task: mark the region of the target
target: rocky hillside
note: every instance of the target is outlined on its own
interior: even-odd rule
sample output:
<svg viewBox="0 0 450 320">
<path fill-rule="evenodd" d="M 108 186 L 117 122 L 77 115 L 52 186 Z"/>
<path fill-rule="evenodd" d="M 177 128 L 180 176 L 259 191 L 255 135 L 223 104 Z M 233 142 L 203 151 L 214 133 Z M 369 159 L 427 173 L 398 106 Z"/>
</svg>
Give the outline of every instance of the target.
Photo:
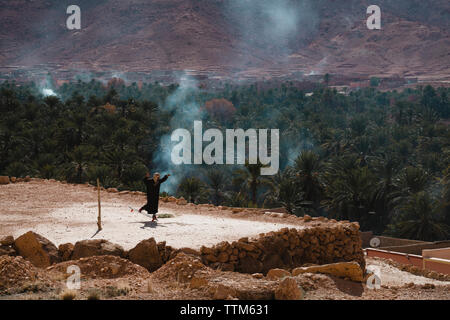
<svg viewBox="0 0 450 320">
<path fill-rule="evenodd" d="M 153 70 L 182 70 L 189 69 L 228 74 L 239 72 L 259 75 L 277 75 L 297 70 L 309 73 L 334 73 L 343 74 L 427 76 L 442 79 L 449 75 L 450 22 L 450 3 L 445 0 L 422 1 L 416 0 L 401 1 L 383 0 L 377 1 L 382 10 L 382 31 L 372 31 L 366 28 L 366 10 L 370 1 L 301 0 L 281 0 L 277 1 L 259 0 L 242 1 L 234 0 L 141 0 L 123 1 L 117 0 L 77 1 L 82 13 L 82 30 L 70 31 L 65 28 L 66 9 L 72 2 L 65 0 L 1 0 L 0 66 L 32 66 L 51 63 L 61 64 L 61 68 L 81 67 L 92 70 L 146 71 Z"/>
</svg>

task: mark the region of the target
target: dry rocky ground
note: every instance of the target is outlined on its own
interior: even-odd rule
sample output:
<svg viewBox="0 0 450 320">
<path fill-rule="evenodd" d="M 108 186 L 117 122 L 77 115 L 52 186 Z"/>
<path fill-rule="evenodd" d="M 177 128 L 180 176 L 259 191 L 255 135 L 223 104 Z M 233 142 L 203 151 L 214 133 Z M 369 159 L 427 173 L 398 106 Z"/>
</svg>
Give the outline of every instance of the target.
<svg viewBox="0 0 450 320">
<path fill-rule="evenodd" d="M 80 209 L 78 213 L 86 218 L 64 216 L 65 208 L 83 207 L 83 203 L 95 203 L 96 193 L 92 186 L 76 186 L 53 181 L 33 180 L 27 183 L 23 182 L 0 186 L 0 239 L 2 252 L 0 252 L 0 299 L 231 299 L 303 299 L 307 300 L 382 299 L 441 299 L 450 300 L 450 284 L 448 277 L 424 274 L 382 259 L 365 258 L 364 262 L 341 262 L 323 266 L 306 264 L 299 268 L 273 269 L 266 273 L 248 274 L 214 269 L 204 264 L 205 260 L 198 249 L 201 242 L 188 243 L 189 239 L 203 238 L 203 243 L 214 245 L 220 240 L 210 236 L 207 229 L 226 226 L 218 236 L 221 240 L 235 241 L 246 232 L 251 236 L 263 231 L 269 232 L 287 225 L 298 230 L 321 225 L 330 226 L 337 224 L 331 220 L 303 219 L 253 211 L 205 206 L 187 206 L 183 201 L 162 203 L 161 213 L 171 214 L 175 217 L 193 216 L 207 224 L 203 231 L 193 235 L 183 234 L 183 225 L 167 225 L 167 229 L 178 230 L 183 237 L 181 246 L 171 237 L 169 232 L 163 233 L 166 237 L 157 237 L 154 233 L 165 228 L 148 228 L 148 232 L 136 235 L 123 247 L 106 240 L 121 244 L 120 237 L 103 240 L 105 233 L 95 237 L 85 237 L 81 230 L 91 227 L 90 218 L 95 218 L 95 214 L 86 214 L 86 209 Z M 116 205 L 125 208 L 128 203 L 135 207 L 144 200 L 142 195 L 131 193 L 118 193 L 114 190 L 102 191 L 102 200 L 109 205 L 106 214 Z M 365 282 L 368 277 L 360 267 L 365 265 L 378 268 L 382 286 L 377 289 L 370 289 Z M 81 290 L 69 291 L 66 283 L 72 278 L 68 268 L 75 265 L 81 270 Z M 258 225 L 263 230 L 242 228 L 239 232 L 233 233 L 233 223 L 242 224 L 247 223 Z M 124 213 L 123 221 L 130 219 L 146 220 L 142 215 L 138 218 L 129 212 Z M 104 231 L 114 225 L 112 219 L 105 222 Z M 66 228 L 79 230 L 73 233 L 65 232 Z M 61 234 L 55 232 L 63 226 Z M 14 237 L 2 237 L 11 233 Z M 162 242 L 155 242 L 154 237 Z"/>
<path fill-rule="evenodd" d="M 381 267 L 383 275 L 392 275 L 396 280 L 382 278 L 382 285 L 380 289 L 369 289 L 366 284 L 324 274 L 305 273 L 294 277 L 272 278 L 262 276 L 220 271 L 211 269 L 203 265 L 197 257 L 181 253 L 153 273 L 124 259 L 110 256 L 100 256 L 60 263 L 45 270 L 37 268 L 21 257 L 0 256 L 0 299 L 62 299 L 70 293 L 66 288 L 67 266 L 75 264 L 82 269 L 81 288 L 75 292 L 74 299 L 131 299 L 135 300 L 148 299 L 154 300 L 163 299 L 191 299 L 195 300 L 212 299 L 256 299 L 260 300 L 275 299 L 279 293 L 281 299 L 288 299 L 293 290 L 285 282 L 292 280 L 298 285 L 299 294 L 295 299 L 316 300 L 392 300 L 417 299 L 450 300 L 450 283 L 415 276 L 399 269 L 393 270 L 386 261 L 367 259 L 368 264 L 375 263 Z"/>
</svg>

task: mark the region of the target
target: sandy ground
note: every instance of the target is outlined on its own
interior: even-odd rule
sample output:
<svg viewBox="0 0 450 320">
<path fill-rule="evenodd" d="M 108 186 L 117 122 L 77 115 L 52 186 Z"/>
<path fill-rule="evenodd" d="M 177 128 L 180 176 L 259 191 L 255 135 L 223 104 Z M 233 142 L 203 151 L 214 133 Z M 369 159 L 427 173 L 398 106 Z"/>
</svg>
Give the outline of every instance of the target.
<svg viewBox="0 0 450 320">
<path fill-rule="evenodd" d="M 366 268 L 373 271 L 380 278 L 382 286 L 396 287 L 400 287 L 412 283 L 416 285 L 420 285 L 431 284 L 450 287 L 450 282 L 442 281 L 437 280 L 415 275 L 405 271 L 403 271 L 391 265 L 382 259 L 366 257 Z M 448 300 L 450 297 L 450 292 L 447 298 Z"/>
<path fill-rule="evenodd" d="M 286 226 L 291 227 L 302 228 L 306 226 L 301 220 L 276 218 L 263 215 L 234 214 L 230 211 L 196 206 L 180 206 L 170 203 L 160 203 L 160 213 L 173 215 L 169 218 L 160 218 L 158 224 L 151 224 L 151 218 L 131 211 L 130 206 L 136 211 L 145 201 L 145 196 L 102 192 L 102 208 L 103 230 L 97 234 L 97 193 L 92 186 L 82 185 L 71 185 L 53 181 L 33 181 L 28 183 L 21 183 L 0 186 L 0 236 L 11 234 L 16 237 L 30 230 L 37 232 L 57 244 L 93 238 L 103 238 L 121 245 L 128 250 L 141 240 L 153 237 L 158 241 L 167 241 L 167 244 L 177 248 L 184 247 L 198 248 L 202 245 L 211 245 L 224 240 L 232 241 L 247 236 L 255 236 L 260 233 L 279 229 Z M 366 257 L 367 268 L 374 270 L 381 280 L 381 288 L 375 290 L 370 288 L 364 283 L 358 283 L 324 275 L 304 274 L 299 280 L 306 293 L 305 299 L 312 300 L 400 300 L 411 299 L 450 300 L 450 283 L 415 275 L 401 270 L 381 259 Z M 147 278 L 137 275 L 130 279 L 121 279 L 89 280 L 83 285 L 86 289 L 79 298 L 85 299 L 89 288 L 95 287 L 105 291 L 108 286 L 117 286 L 124 281 L 133 289 L 126 295 L 112 299 L 210 299 L 209 295 L 203 291 L 193 290 L 178 283 L 166 283 L 155 278 L 151 284 L 155 289 L 153 293 L 147 293 Z M 34 293 L 0 296 L 0 300 L 5 299 L 60 299 L 59 293 L 53 290 Z M 234 273 L 227 273 L 225 284 L 229 282 L 239 283 L 251 288 L 259 282 L 248 275 Z"/>
<path fill-rule="evenodd" d="M 132 249 L 139 241 L 153 237 L 158 241 L 166 241 L 168 245 L 178 248 L 184 247 L 199 248 L 203 245 L 211 246 L 221 241 L 233 241 L 243 237 L 256 236 L 260 233 L 278 230 L 284 227 L 302 227 L 280 221 L 259 221 L 230 217 L 226 212 L 207 208 L 174 205 L 160 202 L 159 214 L 171 214 L 171 218 L 160 218 L 157 223 L 152 223 L 150 217 L 137 213 L 137 209 L 145 203 L 145 197 L 133 195 L 121 195 L 102 192 L 102 231 L 97 232 L 97 218 L 98 212 L 96 199 L 97 193 L 92 187 L 84 186 L 77 186 L 47 181 L 41 182 L 34 181 L 27 183 L 22 183 L 0 186 L 0 235 L 12 234 L 15 238 L 30 230 L 39 233 L 57 245 L 87 239 L 105 239 L 121 245 L 126 249 Z M 135 208 L 133 213 L 130 208 Z"/>
<path fill-rule="evenodd" d="M 242 220 L 186 213 L 177 213 L 171 208 L 162 208 L 159 213 L 164 214 L 173 214 L 171 218 L 161 218 L 155 223 L 151 223 L 151 218 L 136 212 L 132 213 L 126 202 L 118 201 L 102 203 L 102 222 L 103 230 L 97 233 L 96 221 L 97 217 L 97 203 L 82 203 L 63 208 L 50 211 L 47 215 L 51 220 L 36 224 L 32 229 L 58 245 L 63 243 L 86 239 L 104 239 L 120 244 L 126 249 L 132 249 L 139 241 L 153 237 L 158 241 L 166 241 L 168 245 L 178 248 L 184 247 L 199 248 L 203 245 L 211 246 L 221 241 L 233 241 L 243 237 L 280 229 L 287 226 L 291 227 L 293 225 Z M 29 230 L 28 226 L 20 226 L 13 235 L 18 236 Z"/>
</svg>

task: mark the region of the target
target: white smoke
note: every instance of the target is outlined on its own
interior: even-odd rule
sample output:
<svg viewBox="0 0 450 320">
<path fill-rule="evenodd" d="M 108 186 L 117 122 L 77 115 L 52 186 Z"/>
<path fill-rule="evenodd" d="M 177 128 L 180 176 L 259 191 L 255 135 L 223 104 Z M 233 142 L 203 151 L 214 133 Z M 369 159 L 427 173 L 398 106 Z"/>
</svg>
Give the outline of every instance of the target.
<svg viewBox="0 0 450 320">
<path fill-rule="evenodd" d="M 57 95 L 53 90 L 48 88 L 45 88 L 41 90 L 41 94 L 42 93 L 44 97 L 51 96 L 57 96 Z"/>
<path fill-rule="evenodd" d="M 171 177 L 161 186 L 161 191 L 165 191 L 174 194 L 182 178 L 192 171 L 196 169 L 194 165 L 191 166 L 187 165 L 178 166 L 172 163 L 171 156 L 172 147 L 175 143 L 171 142 L 171 135 L 173 131 L 179 128 L 183 128 L 191 131 L 195 120 L 202 120 L 203 116 L 199 103 L 195 100 L 198 90 L 198 83 L 192 78 L 185 74 L 178 79 L 179 86 L 166 100 L 163 105 L 163 110 L 174 112 L 170 124 L 170 132 L 161 137 L 158 150 L 153 160 L 155 167 L 154 169 L 162 174 L 170 173 Z"/>
<path fill-rule="evenodd" d="M 255 43 L 263 50 L 270 51 L 273 47 L 277 47 L 277 50 L 284 52 L 286 56 L 301 46 L 304 39 L 311 35 L 317 28 L 319 17 L 319 13 L 314 7 L 312 0 L 229 0 L 225 8 L 230 13 L 237 27 L 242 39 L 243 48 L 245 48 L 247 43 Z"/>
</svg>

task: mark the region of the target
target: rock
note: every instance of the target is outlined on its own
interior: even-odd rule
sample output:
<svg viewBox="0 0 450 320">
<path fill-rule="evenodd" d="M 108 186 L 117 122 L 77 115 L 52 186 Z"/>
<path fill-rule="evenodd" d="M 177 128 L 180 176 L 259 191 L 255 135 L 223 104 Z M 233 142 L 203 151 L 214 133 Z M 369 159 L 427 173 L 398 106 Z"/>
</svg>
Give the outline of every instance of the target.
<svg viewBox="0 0 450 320">
<path fill-rule="evenodd" d="M 176 249 L 172 250 L 169 257 L 169 260 L 174 258 L 180 253 L 184 253 L 190 255 L 199 257 L 201 256 L 200 252 L 194 249 L 185 247 L 187 248 Z M 163 257 L 164 252 L 158 245 L 158 249 L 159 251 L 161 256 Z M 166 246 L 165 251 L 167 251 L 167 247 Z M 163 261 L 164 263 L 164 258 Z"/>
<path fill-rule="evenodd" d="M 306 222 L 312 221 L 312 217 L 308 215 L 304 215 L 303 220 Z"/>
<path fill-rule="evenodd" d="M 190 282 L 190 285 L 189 285 L 191 289 L 199 289 L 207 287 L 209 283 L 205 278 L 197 277 L 193 277 Z"/>
<path fill-rule="evenodd" d="M 205 255 L 214 255 L 215 251 L 214 253 L 214 249 L 203 246 L 202 246 L 200 250 L 201 253 Z"/>
<path fill-rule="evenodd" d="M 16 183 L 17 182 L 17 178 L 15 177 L 11 177 L 10 180 L 11 183 Z"/>
<path fill-rule="evenodd" d="M 37 267 L 45 268 L 49 266 L 54 263 L 60 262 L 58 250 L 55 245 L 45 238 L 31 231 L 21 236 L 14 241 L 14 246 L 19 255 L 23 257 Z"/>
<path fill-rule="evenodd" d="M 61 257 L 62 261 L 66 261 L 71 260 L 72 255 L 74 250 L 74 245 L 71 243 L 67 243 L 59 245 L 58 249 L 60 257 Z"/>
<path fill-rule="evenodd" d="M 263 266 L 261 262 L 254 258 L 249 256 L 244 256 L 246 257 L 241 258 L 239 262 L 236 267 L 236 271 L 244 273 L 250 273 L 248 274 L 258 273 L 262 272 L 263 268 Z"/>
<path fill-rule="evenodd" d="M 17 254 L 13 247 L 8 246 L 0 246 L 0 256 L 16 256 Z"/>
<path fill-rule="evenodd" d="M 183 253 L 193 255 L 195 256 L 199 256 L 201 255 L 200 252 L 194 249 L 185 247 L 186 248 L 181 248 L 177 251 L 181 252 L 185 252 Z"/>
<path fill-rule="evenodd" d="M 29 176 L 27 176 L 24 178 L 24 182 L 30 182 L 31 181 L 31 177 Z"/>
<path fill-rule="evenodd" d="M 236 295 L 236 290 L 232 288 L 226 286 L 222 284 L 219 284 L 215 289 L 213 297 L 213 299 L 218 300 L 222 300 L 229 299 L 229 297 L 235 297 Z"/>
<path fill-rule="evenodd" d="M 298 285 L 294 277 L 288 277 L 286 278 L 280 282 L 279 286 L 275 289 L 274 296 L 275 294 L 275 300 L 303 300 L 304 296 L 303 291 Z"/>
<path fill-rule="evenodd" d="M 222 271 L 229 271 L 234 272 L 235 269 L 234 264 L 230 263 L 220 263 L 218 269 L 220 269 Z"/>
<path fill-rule="evenodd" d="M 223 263 L 227 262 L 229 260 L 229 256 L 227 252 L 221 252 L 218 257 L 218 262 Z"/>
<path fill-rule="evenodd" d="M 277 268 L 275 269 L 271 269 L 267 274 L 267 279 L 272 280 L 278 280 L 278 279 L 291 276 L 291 273 L 286 270 Z"/>
<path fill-rule="evenodd" d="M 157 244 L 154 238 L 149 238 L 151 239 L 144 240 L 137 244 L 134 248 L 129 251 L 128 256 L 129 260 L 136 264 L 142 266 L 151 272 L 155 271 L 163 265 L 163 261 L 162 260 L 158 250 Z"/>
<path fill-rule="evenodd" d="M 118 274 L 121 268 L 121 266 L 119 264 L 115 263 L 111 263 L 109 266 L 109 267 L 111 271 L 112 275 L 114 275 L 114 276 Z"/>
<path fill-rule="evenodd" d="M 252 277 L 256 279 L 261 279 L 265 276 L 261 273 L 254 273 L 253 275 L 252 273 Z"/>
<path fill-rule="evenodd" d="M 93 240 L 85 240 L 76 242 L 71 259 L 76 260 L 85 257 L 108 255 L 124 257 L 124 249 L 119 245 L 115 244 L 103 239 L 97 239 Z"/>
<path fill-rule="evenodd" d="M 265 273 L 266 273 L 272 269 L 275 269 L 283 266 L 284 264 L 282 259 L 279 254 L 267 254 L 262 262 L 263 266 L 262 272 Z M 282 252 L 281 250 L 280 253 Z"/>
<path fill-rule="evenodd" d="M 171 195 L 168 199 L 167 197 L 167 201 L 170 202 L 175 202 L 175 204 L 177 200 L 178 199 L 172 196 Z"/>
<path fill-rule="evenodd" d="M 182 197 L 180 198 L 176 201 L 177 206 L 178 205 L 187 205 L 188 202 Z"/>
<path fill-rule="evenodd" d="M 208 262 L 214 263 L 218 261 L 217 257 L 214 255 L 207 255 L 202 257 Z"/>
<path fill-rule="evenodd" d="M 5 236 L 1 238 L 0 239 L 0 245 L 5 246 L 10 246 L 14 244 L 14 237 L 10 235 L 9 236 Z"/>
<path fill-rule="evenodd" d="M 78 259 L 80 260 L 71 260 L 53 265 L 46 270 L 49 271 L 57 271 L 61 273 L 67 274 L 68 267 L 76 265 L 81 269 L 81 275 L 82 279 L 111 279 L 122 278 L 130 276 L 137 278 L 147 278 L 150 274 L 146 269 L 129 261 L 129 260 L 115 256 L 106 255 L 102 256 L 94 256 Z"/>
<path fill-rule="evenodd" d="M 349 262 L 343 262 L 323 265 L 297 268 L 292 271 L 293 277 L 303 273 L 321 273 L 335 276 L 343 278 L 348 278 L 354 281 L 360 282 L 363 281 L 363 272 L 359 264 L 354 261 Z"/>
<path fill-rule="evenodd" d="M 0 176 L 0 185 L 5 185 L 10 183 L 10 180 L 8 176 Z"/>
<path fill-rule="evenodd" d="M 110 193 L 118 193 L 118 189 L 116 188 L 108 188 L 106 191 Z"/>
<path fill-rule="evenodd" d="M 257 248 L 252 244 L 247 243 L 239 241 L 236 245 L 238 248 L 243 250 L 251 252 L 251 251 L 255 251 Z"/>
<path fill-rule="evenodd" d="M 176 282 L 188 283 L 195 277 L 205 277 L 210 269 L 205 266 L 198 257 L 196 257 L 180 252 L 176 257 L 170 260 L 152 274 L 154 279 Z"/>
</svg>

